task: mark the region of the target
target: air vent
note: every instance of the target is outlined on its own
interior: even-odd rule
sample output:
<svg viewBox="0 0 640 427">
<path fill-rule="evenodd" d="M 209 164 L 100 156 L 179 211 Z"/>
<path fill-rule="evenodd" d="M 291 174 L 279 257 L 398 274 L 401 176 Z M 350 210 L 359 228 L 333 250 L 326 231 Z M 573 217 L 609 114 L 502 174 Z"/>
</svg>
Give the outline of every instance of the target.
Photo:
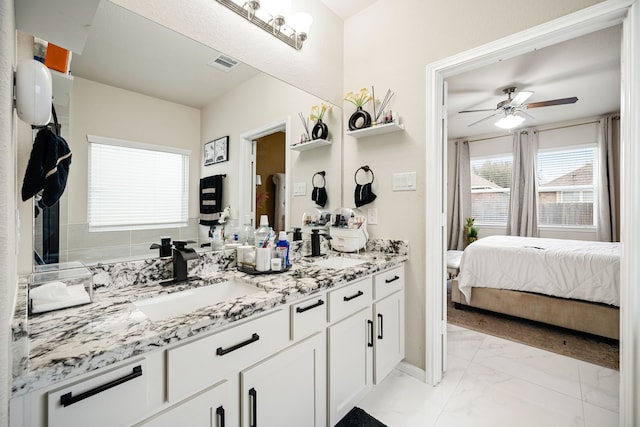
<svg viewBox="0 0 640 427">
<path fill-rule="evenodd" d="M 239 65 L 238 61 L 228 56 L 225 55 L 221 55 L 208 62 L 208 65 L 212 66 L 221 70 L 227 72 Z"/>
</svg>

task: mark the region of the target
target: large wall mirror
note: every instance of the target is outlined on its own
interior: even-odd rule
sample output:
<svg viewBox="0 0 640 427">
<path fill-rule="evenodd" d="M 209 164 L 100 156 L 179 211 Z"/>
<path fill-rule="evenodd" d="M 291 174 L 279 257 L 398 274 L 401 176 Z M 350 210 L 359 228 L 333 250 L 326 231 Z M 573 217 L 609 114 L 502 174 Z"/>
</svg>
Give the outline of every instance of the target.
<svg viewBox="0 0 640 427">
<path fill-rule="evenodd" d="M 162 236 L 197 241 L 198 246 L 207 240 L 207 228 L 199 224 L 199 186 L 201 177 L 224 175 L 224 205 L 231 207 L 231 219 L 239 225 L 246 213 L 254 214 L 255 204 L 245 202 L 256 194 L 256 179 L 241 176 L 241 171 L 254 171 L 256 165 L 239 164 L 240 159 L 246 159 L 247 144 L 261 144 L 261 140 L 247 141 L 246 136 L 272 127 L 281 139 L 286 215 L 280 226 L 289 229 L 300 225 L 304 211 L 316 207 L 311 198 L 314 173 L 325 171 L 328 202 L 324 209 L 335 209 L 341 206 L 342 112 L 336 105 L 325 121 L 329 124 L 331 144 L 307 151 L 292 150 L 289 146 L 299 142 L 304 129 L 298 113 L 309 116 L 312 107 L 324 101 L 277 79 L 110 2 L 101 0 L 83 52 L 72 56 L 70 78 L 58 74 L 54 79 L 54 101 L 62 127 L 62 135 L 69 143 L 73 156 L 67 188 L 56 208 L 58 212 L 53 215 L 37 215 L 34 224 L 34 246 L 37 262 L 57 262 L 80 261 L 86 264 L 159 256 L 148 248 Z M 95 232 L 91 230 L 87 219 L 88 181 L 88 135 L 190 150 L 189 179 L 188 225 L 183 227 Z M 228 136 L 227 161 L 205 164 L 204 148 L 207 143 Z M 305 194 L 293 196 L 294 183 L 306 186 Z M 261 176 L 262 185 L 273 184 L 272 176 Z"/>
</svg>

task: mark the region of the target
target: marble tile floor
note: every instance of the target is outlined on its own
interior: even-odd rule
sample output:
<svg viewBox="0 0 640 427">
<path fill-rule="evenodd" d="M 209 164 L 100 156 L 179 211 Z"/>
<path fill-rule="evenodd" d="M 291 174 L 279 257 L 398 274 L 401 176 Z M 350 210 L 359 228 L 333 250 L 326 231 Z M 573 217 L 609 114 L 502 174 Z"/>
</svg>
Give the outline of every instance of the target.
<svg viewBox="0 0 640 427">
<path fill-rule="evenodd" d="M 618 427 L 619 372 L 560 355 L 448 324 L 448 346 L 447 369 L 442 382 L 436 387 L 429 386 L 396 369 L 366 397 L 358 406 L 390 427 L 452 427 L 456 426 L 491 427 L 570 427 Z"/>
</svg>

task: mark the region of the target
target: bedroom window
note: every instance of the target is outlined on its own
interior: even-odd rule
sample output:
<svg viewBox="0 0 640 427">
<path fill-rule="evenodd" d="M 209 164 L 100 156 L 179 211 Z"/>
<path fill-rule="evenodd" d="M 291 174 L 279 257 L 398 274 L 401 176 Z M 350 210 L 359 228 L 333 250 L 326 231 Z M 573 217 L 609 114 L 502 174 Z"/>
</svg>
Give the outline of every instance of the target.
<svg viewBox="0 0 640 427">
<path fill-rule="evenodd" d="M 595 226 L 595 217 L 596 200 L 594 196 L 597 190 L 596 179 L 598 169 L 596 162 L 597 158 L 595 146 L 573 149 L 539 150 L 537 158 L 538 166 L 538 190 L 539 222 L 540 226 Z"/>
<path fill-rule="evenodd" d="M 93 136 L 88 136 L 89 143 L 88 222 L 90 231 L 125 230 L 177 227 L 187 225 L 188 209 L 188 193 L 189 161 L 190 151 L 173 148 Z"/>
<path fill-rule="evenodd" d="M 476 157 L 471 157 L 471 196 L 472 214 L 477 224 L 494 225 L 505 225 L 508 217 L 512 169 L 512 154 L 506 154 L 500 155 Z"/>
</svg>

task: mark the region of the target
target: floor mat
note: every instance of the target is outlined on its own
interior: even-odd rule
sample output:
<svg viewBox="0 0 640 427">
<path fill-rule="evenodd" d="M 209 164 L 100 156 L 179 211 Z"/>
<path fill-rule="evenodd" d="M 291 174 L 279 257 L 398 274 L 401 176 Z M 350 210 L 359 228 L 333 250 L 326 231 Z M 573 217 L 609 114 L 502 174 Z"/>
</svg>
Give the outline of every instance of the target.
<svg viewBox="0 0 640 427">
<path fill-rule="evenodd" d="M 355 407 L 344 416 L 336 425 L 335 427 L 387 427 L 387 426 L 368 414 L 363 410 L 357 407 Z"/>
</svg>

